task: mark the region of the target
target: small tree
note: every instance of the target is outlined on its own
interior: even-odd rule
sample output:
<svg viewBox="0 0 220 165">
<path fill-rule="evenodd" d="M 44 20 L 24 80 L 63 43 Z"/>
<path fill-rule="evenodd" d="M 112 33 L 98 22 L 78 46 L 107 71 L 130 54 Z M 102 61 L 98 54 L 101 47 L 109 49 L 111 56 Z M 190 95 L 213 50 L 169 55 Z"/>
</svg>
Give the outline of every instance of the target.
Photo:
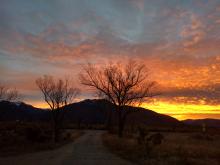
<svg viewBox="0 0 220 165">
<path fill-rule="evenodd" d="M 15 101 L 19 99 L 20 98 L 19 93 L 16 89 L 12 89 L 5 87 L 7 86 L 1 85 L 0 86 L 0 101 L 4 100 L 9 101 Z"/>
<path fill-rule="evenodd" d="M 118 133 L 119 137 L 122 137 L 125 123 L 127 116 L 132 111 L 128 110 L 124 110 L 125 106 L 135 105 L 139 105 L 148 98 L 156 95 L 157 94 L 152 92 L 155 86 L 155 82 L 148 80 L 148 71 L 144 64 L 140 64 L 135 61 L 130 60 L 125 66 L 119 63 L 115 63 L 107 65 L 108 66 L 97 68 L 99 67 L 89 64 L 84 67 L 84 73 L 79 75 L 81 83 L 92 88 L 96 90 L 98 94 L 113 103 L 115 107 L 118 114 Z"/>
<path fill-rule="evenodd" d="M 51 110 L 52 114 L 53 123 L 54 141 L 57 142 L 59 137 L 60 126 L 61 126 L 64 117 L 65 107 L 65 106 L 71 103 L 76 97 L 79 93 L 79 89 L 77 88 L 73 88 L 70 84 L 68 79 L 60 79 L 56 80 L 51 76 L 46 75 L 42 77 L 37 79 L 36 82 L 37 85 L 41 91 L 43 93 L 45 102 L 48 104 Z"/>
<path fill-rule="evenodd" d="M 20 95 L 18 91 L 16 89 L 12 89 L 5 86 L 1 84 L 0 85 L 0 101 L 18 101 L 20 99 Z M 0 111 L 0 120 L 2 120 L 7 111 L 6 110 L 4 111 Z"/>
</svg>

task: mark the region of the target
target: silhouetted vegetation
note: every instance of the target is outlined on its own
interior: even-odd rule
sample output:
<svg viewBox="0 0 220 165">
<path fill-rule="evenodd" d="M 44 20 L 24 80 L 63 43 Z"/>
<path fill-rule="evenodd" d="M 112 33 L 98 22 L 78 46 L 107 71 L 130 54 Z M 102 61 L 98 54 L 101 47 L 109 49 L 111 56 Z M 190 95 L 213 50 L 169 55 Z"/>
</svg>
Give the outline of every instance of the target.
<svg viewBox="0 0 220 165">
<path fill-rule="evenodd" d="M 118 63 L 110 64 L 101 68 L 99 68 L 90 64 L 84 67 L 84 73 L 80 75 L 80 79 L 82 84 L 90 87 L 96 90 L 97 94 L 101 97 L 106 99 L 115 105 L 115 110 L 118 114 L 118 135 L 122 138 L 125 123 L 128 113 L 135 112 L 128 109 L 125 110 L 125 106 L 130 105 L 139 105 L 148 98 L 158 95 L 154 92 L 155 82 L 149 80 L 149 73 L 145 65 L 138 63 L 134 61 L 130 61 L 125 65 L 123 65 Z"/>
<path fill-rule="evenodd" d="M 19 92 L 15 89 L 11 89 L 5 86 L 0 84 L 0 101 L 4 100 L 9 101 L 15 101 L 19 99 L 20 97 Z"/>
<path fill-rule="evenodd" d="M 72 102 L 76 97 L 79 93 L 79 89 L 75 88 L 73 88 L 68 79 L 61 79 L 55 80 L 52 76 L 48 76 L 46 75 L 42 77 L 37 79 L 36 82 L 37 85 L 41 91 L 43 93 L 45 102 L 50 106 L 52 116 L 54 132 L 53 138 L 54 136 L 54 140 L 56 143 L 59 139 L 60 129 L 62 125 L 63 117 L 64 119 L 65 106 Z"/>
<path fill-rule="evenodd" d="M 0 157 L 5 156 L 17 155 L 27 153 L 45 150 L 48 150 L 55 149 L 64 145 L 65 144 L 72 142 L 77 138 L 83 134 L 83 132 L 79 130 L 64 130 L 60 136 L 60 141 L 55 144 L 53 143 L 52 138 L 52 134 L 53 130 L 51 128 L 50 123 L 46 122 L 16 122 L 10 121 L 12 122 L 1 122 L 0 125 Z"/>
<path fill-rule="evenodd" d="M 193 165 L 210 164 L 210 162 L 215 165 L 218 165 L 220 161 L 219 157 L 220 153 L 219 146 L 220 148 L 220 136 L 219 132 L 214 133 L 205 135 L 203 134 L 195 133 L 194 131 L 190 132 L 162 132 L 164 133 L 155 132 L 155 133 L 147 130 L 141 129 L 141 134 L 142 135 L 135 134 L 121 138 L 119 138 L 113 134 L 107 134 L 107 133 L 103 135 L 103 143 L 114 153 L 120 156 L 137 164 L 164 165 L 177 164 L 184 165 L 188 164 Z M 141 137 L 141 144 L 139 138 Z"/>
</svg>

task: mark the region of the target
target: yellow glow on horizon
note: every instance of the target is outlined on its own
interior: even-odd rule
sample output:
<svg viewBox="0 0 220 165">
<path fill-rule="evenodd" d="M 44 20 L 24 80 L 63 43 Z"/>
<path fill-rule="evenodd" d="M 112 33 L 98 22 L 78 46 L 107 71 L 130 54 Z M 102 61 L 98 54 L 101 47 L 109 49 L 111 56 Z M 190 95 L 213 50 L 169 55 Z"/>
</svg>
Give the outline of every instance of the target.
<svg viewBox="0 0 220 165">
<path fill-rule="evenodd" d="M 47 103 L 43 102 L 34 102 L 30 104 L 37 108 L 41 108 L 45 109 L 49 108 L 49 105 Z"/>
<path fill-rule="evenodd" d="M 189 119 L 207 118 L 211 116 L 213 117 L 211 118 L 216 118 L 220 119 L 220 105 L 212 105 L 194 104 L 172 103 L 159 101 L 157 103 L 151 104 L 144 103 L 141 105 L 143 108 L 150 109 L 154 111 L 162 114 L 166 114 L 176 118 L 180 120 Z"/>
<path fill-rule="evenodd" d="M 141 106 L 141 107 L 152 110 L 158 113 L 165 114 L 166 114 L 175 118 L 179 120 L 190 119 L 196 119 L 209 118 L 213 118 L 220 119 L 220 105 L 213 105 L 197 104 L 193 104 L 175 103 L 171 103 L 164 101 L 156 101 L 153 103 L 143 103 Z M 48 104 L 44 102 L 32 102 L 31 105 L 38 108 L 45 108 L 43 109 L 49 108 Z M 76 100 L 79 101 L 81 100 Z"/>
</svg>

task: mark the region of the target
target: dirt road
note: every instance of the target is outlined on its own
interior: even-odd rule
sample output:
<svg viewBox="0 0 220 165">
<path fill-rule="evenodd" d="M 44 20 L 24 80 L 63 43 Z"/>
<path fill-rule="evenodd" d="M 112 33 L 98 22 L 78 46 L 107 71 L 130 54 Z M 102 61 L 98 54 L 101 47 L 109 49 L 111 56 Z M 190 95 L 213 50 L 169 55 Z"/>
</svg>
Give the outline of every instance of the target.
<svg viewBox="0 0 220 165">
<path fill-rule="evenodd" d="M 74 142 L 56 150 L 51 151 L 47 151 L 35 153 L 27 154 L 19 156 L 14 157 L 0 158 L 0 164 L 3 165 L 128 165 L 132 164 L 116 156 L 111 153 L 104 147 L 102 143 L 101 136 L 104 132 L 102 131 L 90 130 L 84 132 L 86 133 Z"/>
</svg>

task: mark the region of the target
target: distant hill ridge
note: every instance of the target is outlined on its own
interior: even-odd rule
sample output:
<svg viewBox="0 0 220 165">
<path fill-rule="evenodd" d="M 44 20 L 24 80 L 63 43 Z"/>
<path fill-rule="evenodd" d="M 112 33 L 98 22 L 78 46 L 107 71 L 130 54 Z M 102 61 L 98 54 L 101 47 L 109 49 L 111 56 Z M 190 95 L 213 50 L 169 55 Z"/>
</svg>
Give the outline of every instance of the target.
<svg viewBox="0 0 220 165">
<path fill-rule="evenodd" d="M 87 99 L 82 101 L 78 103 L 74 103 L 67 106 L 66 109 L 68 109 L 68 115 L 66 115 L 67 119 L 77 121 L 77 120 L 81 120 L 90 123 L 102 123 L 106 121 L 109 114 L 110 113 L 111 113 L 113 122 L 117 122 L 117 114 L 115 110 L 114 112 L 114 106 L 109 102 L 108 101 L 99 99 L 95 100 L 96 99 L 92 100 Z M 160 114 L 153 111 L 138 107 L 130 107 L 128 106 L 124 108 L 127 110 L 134 111 L 136 111 L 130 114 L 129 114 L 127 119 L 127 123 L 134 124 L 143 123 L 141 124 L 160 125 L 175 125 L 180 123 L 178 120 L 167 115 Z"/>
<path fill-rule="evenodd" d="M 28 121 L 43 120 L 47 120 L 49 115 L 48 111 L 46 111 L 42 109 L 33 107 L 32 105 L 29 105 L 22 102 L 14 102 L 4 101 L 0 101 L 0 120 L 6 121 L 17 120 Z"/>
<path fill-rule="evenodd" d="M 65 107 L 66 111 L 65 120 L 74 123 L 79 122 L 91 124 L 101 124 L 105 123 L 110 113 L 111 114 L 113 123 L 117 122 L 117 114 L 114 110 L 114 106 L 109 102 L 105 100 L 97 99 L 92 100 L 88 99 L 75 103 L 70 104 Z M 28 121 L 45 121 L 50 120 L 50 111 L 48 110 L 32 107 L 34 106 L 19 102 L 21 103 L 16 103 L 5 101 L 0 101 L 0 120 L 9 121 L 15 120 Z M 160 114 L 153 111 L 138 107 L 132 107 L 128 106 L 124 109 L 132 111 L 137 111 L 138 113 L 134 112 L 129 115 L 127 119 L 127 123 L 132 124 L 144 124 L 148 125 L 167 126 L 174 126 L 182 123 L 174 118 L 167 115 Z"/>
<path fill-rule="evenodd" d="M 207 118 L 205 119 L 191 119 L 183 120 L 182 122 L 188 125 L 199 126 L 203 125 L 204 124 L 209 127 L 216 127 L 220 128 L 220 119 L 215 119 Z"/>
</svg>

